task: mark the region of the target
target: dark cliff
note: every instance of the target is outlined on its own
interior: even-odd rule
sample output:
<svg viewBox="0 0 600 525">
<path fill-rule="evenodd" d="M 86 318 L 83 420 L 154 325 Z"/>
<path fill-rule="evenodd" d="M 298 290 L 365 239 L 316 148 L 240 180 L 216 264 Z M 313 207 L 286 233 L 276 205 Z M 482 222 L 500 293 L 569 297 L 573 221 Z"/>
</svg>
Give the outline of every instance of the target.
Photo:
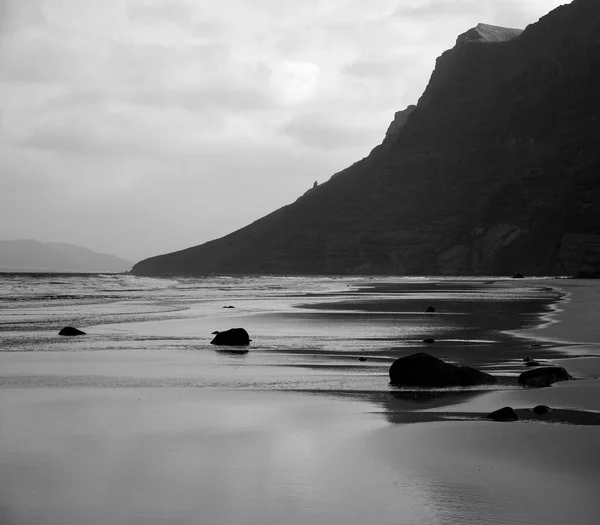
<svg viewBox="0 0 600 525">
<path fill-rule="evenodd" d="M 555 10 L 522 32 L 482 24 L 460 36 L 455 47 L 439 57 L 427 88 L 416 106 L 403 120 L 370 155 L 287 206 L 223 238 L 181 251 L 147 259 L 133 266 L 134 274 L 283 273 L 486 274 L 565 274 L 600 271 L 600 35 L 600 1 L 576 0 Z"/>
</svg>

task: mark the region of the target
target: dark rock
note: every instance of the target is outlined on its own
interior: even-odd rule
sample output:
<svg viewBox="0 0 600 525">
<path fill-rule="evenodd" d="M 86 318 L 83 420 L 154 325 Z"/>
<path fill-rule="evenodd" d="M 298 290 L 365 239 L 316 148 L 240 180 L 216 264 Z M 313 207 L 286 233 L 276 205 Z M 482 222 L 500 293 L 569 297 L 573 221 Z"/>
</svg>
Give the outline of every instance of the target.
<svg viewBox="0 0 600 525">
<path fill-rule="evenodd" d="M 229 309 L 236 308 L 233 306 L 224 306 L 221 308 Z"/>
<path fill-rule="evenodd" d="M 457 46 L 470 42 L 488 43 L 499 42 L 505 42 L 511 40 L 522 33 L 522 30 L 479 23 L 475 28 L 473 28 L 458 36 L 456 43 Z"/>
<path fill-rule="evenodd" d="M 435 340 L 431 338 L 427 338 L 429 339 L 424 339 L 423 342 L 428 344 L 432 344 L 435 343 Z"/>
<path fill-rule="evenodd" d="M 221 332 L 217 331 L 212 334 L 216 334 L 214 338 L 211 342 L 211 344 L 218 345 L 243 346 L 248 345 L 251 341 L 248 334 L 246 330 L 242 328 L 234 328 Z"/>
<path fill-rule="evenodd" d="M 545 405 L 536 405 L 532 410 L 535 414 L 540 415 L 544 415 L 550 412 L 551 412 L 551 408 Z"/>
<path fill-rule="evenodd" d="M 507 406 L 493 412 L 487 415 L 486 418 L 496 421 L 502 422 L 515 421 L 519 420 L 519 416 L 512 408 Z"/>
<path fill-rule="evenodd" d="M 526 371 L 520 374 L 518 378 L 518 382 L 521 386 L 539 388 L 546 387 L 556 382 L 569 380 L 573 379 L 563 367 L 541 367 Z"/>
<path fill-rule="evenodd" d="M 367 358 L 363 356 L 362 356 L 358 358 L 358 361 L 364 362 L 367 361 Z"/>
<path fill-rule="evenodd" d="M 388 143 L 393 141 L 398 135 L 407 122 L 411 114 L 417 109 L 415 105 L 409 105 L 405 110 L 396 112 L 393 120 L 389 126 L 384 139 L 384 144 L 387 140 Z"/>
<path fill-rule="evenodd" d="M 533 359 L 531 357 L 527 356 L 523 358 L 523 361 L 526 363 L 531 362 Z"/>
<path fill-rule="evenodd" d="M 495 383 L 496 379 L 490 375 L 472 368 L 454 365 L 425 353 L 419 353 L 399 358 L 392 364 L 389 370 L 391 383 L 398 386 L 431 387 L 470 386 Z"/>
<path fill-rule="evenodd" d="M 434 307 L 433 306 L 429 306 L 425 311 L 427 313 L 432 313 L 436 311 Z"/>
<path fill-rule="evenodd" d="M 514 279 L 520 279 L 524 278 L 523 274 L 519 273 L 515 273 L 512 277 Z"/>
<path fill-rule="evenodd" d="M 68 327 L 65 327 L 59 331 L 58 335 L 65 336 L 73 336 L 86 335 L 86 333 L 76 328 L 70 326 L 66 326 Z"/>
</svg>

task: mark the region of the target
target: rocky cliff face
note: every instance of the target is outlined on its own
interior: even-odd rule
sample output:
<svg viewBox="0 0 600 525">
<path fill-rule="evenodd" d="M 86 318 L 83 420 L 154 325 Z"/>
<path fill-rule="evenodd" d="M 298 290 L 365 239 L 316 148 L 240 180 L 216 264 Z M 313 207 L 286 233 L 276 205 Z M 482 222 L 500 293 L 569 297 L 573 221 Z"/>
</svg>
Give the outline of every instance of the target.
<svg viewBox="0 0 600 525">
<path fill-rule="evenodd" d="M 371 154 L 291 204 L 223 238 L 182 251 L 147 259 L 134 266 L 134 273 L 149 274 L 266 273 L 494 274 L 567 274 L 600 271 L 600 55 L 600 1 L 576 0 L 555 10 L 522 32 L 482 25 L 460 36 L 455 47 L 440 56 L 426 90 L 410 115 L 400 114 L 401 122 Z"/>
<path fill-rule="evenodd" d="M 414 105 L 409 105 L 405 110 L 399 111 L 395 113 L 394 119 L 390 124 L 387 131 L 384 139 L 384 143 L 387 141 L 392 141 L 395 139 L 407 122 L 409 117 L 417 107 Z"/>
</svg>

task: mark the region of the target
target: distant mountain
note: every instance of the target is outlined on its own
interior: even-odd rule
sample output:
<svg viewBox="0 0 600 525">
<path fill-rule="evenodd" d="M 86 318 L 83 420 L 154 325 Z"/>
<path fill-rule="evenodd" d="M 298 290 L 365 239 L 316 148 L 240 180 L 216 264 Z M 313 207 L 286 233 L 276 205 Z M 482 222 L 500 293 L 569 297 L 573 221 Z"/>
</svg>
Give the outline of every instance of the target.
<svg viewBox="0 0 600 525">
<path fill-rule="evenodd" d="M 292 203 L 223 238 L 174 253 L 153 257 L 137 263 L 132 271 L 138 274 L 191 274 L 228 273 L 462 275 L 533 274 L 568 274 L 600 271 L 600 0 L 575 0 L 569 5 L 561 6 L 522 31 L 481 24 L 458 37 L 455 47 L 443 53 L 418 104 L 397 114 L 383 142 L 366 157 Z"/>
<path fill-rule="evenodd" d="M 112 255 L 95 252 L 79 246 L 65 243 L 45 243 L 33 240 L 14 240 L 12 241 L 0 241 L 0 271 L 5 272 L 120 272 L 129 271 L 133 263 Z"/>
</svg>

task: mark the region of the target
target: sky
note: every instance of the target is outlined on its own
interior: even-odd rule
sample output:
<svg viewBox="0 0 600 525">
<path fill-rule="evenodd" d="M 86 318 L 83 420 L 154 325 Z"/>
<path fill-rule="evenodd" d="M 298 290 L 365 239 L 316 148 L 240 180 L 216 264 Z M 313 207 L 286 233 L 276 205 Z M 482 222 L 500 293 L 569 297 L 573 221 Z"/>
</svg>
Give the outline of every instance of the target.
<svg viewBox="0 0 600 525">
<path fill-rule="evenodd" d="M 212 0 L 0 0 L 0 240 L 29 239 L 72 243 L 134 261 L 204 243 L 238 229 L 297 199 L 309 188 L 364 157 L 381 141 L 395 112 L 417 102 L 427 84 L 438 55 L 454 45 L 457 36 L 480 22 L 522 29 L 567 0 Z"/>
</svg>

